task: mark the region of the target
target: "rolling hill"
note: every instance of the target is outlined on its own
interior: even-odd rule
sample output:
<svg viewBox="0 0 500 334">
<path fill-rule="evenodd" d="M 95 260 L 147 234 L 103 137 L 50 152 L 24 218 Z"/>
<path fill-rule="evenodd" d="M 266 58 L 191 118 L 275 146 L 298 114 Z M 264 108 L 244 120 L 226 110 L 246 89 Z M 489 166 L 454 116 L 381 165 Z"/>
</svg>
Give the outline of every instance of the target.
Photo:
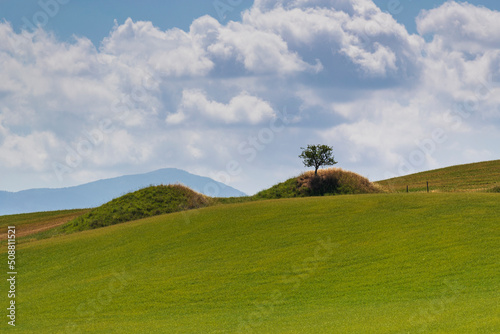
<svg viewBox="0 0 500 334">
<path fill-rule="evenodd" d="M 336 168 L 319 170 L 317 178 L 312 172 L 307 172 L 260 192 L 253 196 L 234 197 L 226 198 L 205 196 L 181 185 L 151 186 L 126 194 L 100 206 L 79 214 L 74 213 L 73 220 L 62 221 L 58 213 L 54 213 L 53 222 L 43 219 L 46 215 L 37 213 L 21 215 L 0 217 L 0 228 L 3 222 L 30 221 L 38 228 L 28 227 L 23 223 L 20 227 L 21 238 L 17 242 L 24 242 L 39 239 L 117 224 L 163 214 L 220 204 L 240 203 L 259 200 L 269 199 L 333 195 L 377 193 L 381 192 L 380 187 L 375 185 L 365 178 L 355 173 Z M 5 233 L 0 235 L 0 245 L 6 237 Z"/>
<path fill-rule="evenodd" d="M 205 196 L 181 185 L 163 185 L 159 186 L 151 186 L 125 195 L 115 199 L 76 218 L 66 224 L 62 227 L 62 231 L 70 232 L 88 230 L 117 224 L 168 213 L 183 211 L 205 207 L 215 203 L 216 199 Z"/>
<path fill-rule="evenodd" d="M 296 177 L 291 178 L 268 189 L 259 192 L 253 196 L 256 199 L 272 199 L 301 197 L 331 195 L 362 194 L 381 192 L 381 188 L 375 184 L 371 183 L 368 179 L 358 174 L 338 168 L 319 169 L 316 176 L 313 171 L 306 172 Z"/>
<path fill-rule="evenodd" d="M 500 160 L 491 161 L 460 165 L 453 166 L 409 175 L 380 181 L 374 182 L 382 186 L 386 191 L 395 192 L 405 192 L 408 184 L 410 192 L 417 191 L 426 191 L 426 183 L 428 180 L 432 191 L 451 192 L 491 191 L 500 185 Z"/>
<path fill-rule="evenodd" d="M 19 245 L 18 277 L 22 283 L 16 302 L 19 318 L 14 333 L 358 333 L 500 333 L 500 233 L 497 214 L 500 209 L 499 194 L 465 193 L 416 194 L 383 194 L 297 198 L 222 205 L 175 213 Z"/>
<path fill-rule="evenodd" d="M 22 213 L 86 208 L 96 207 L 124 194 L 152 185 L 180 183 L 196 191 L 210 196 L 229 197 L 246 196 L 243 192 L 209 178 L 199 176 L 174 168 L 167 168 L 144 174 L 130 175 L 97 181 L 73 187 L 54 189 L 34 189 L 17 192 L 0 192 L 0 215 L 9 215 Z"/>
</svg>

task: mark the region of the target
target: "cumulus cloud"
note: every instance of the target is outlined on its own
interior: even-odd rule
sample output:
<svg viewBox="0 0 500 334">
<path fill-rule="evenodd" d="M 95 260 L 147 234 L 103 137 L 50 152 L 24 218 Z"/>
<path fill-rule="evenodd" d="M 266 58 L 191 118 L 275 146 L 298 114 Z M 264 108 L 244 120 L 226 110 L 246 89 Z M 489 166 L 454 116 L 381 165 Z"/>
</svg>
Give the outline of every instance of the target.
<svg viewBox="0 0 500 334">
<path fill-rule="evenodd" d="M 226 104 L 215 101 L 208 100 L 205 92 L 198 90 L 185 90 L 182 95 L 182 100 L 178 112 L 167 116 L 167 123 L 177 124 L 183 121 L 188 115 L 206 117 L 213 120 L 222 122 L 227 124 L 238 123 L 258 124 L 275 116 L 273 109 L 268 103 L 256 97 L 244 92 L 234 97 Z"/>
<path fill-rule="evenodd" d="M 470 53 L 482 53 L 486 50 L 500 48 L 500 36 L 496 33 L 500 28 L 500 12 L 491 10 L 487 8 L 475 6 L 469 3 L 459 3 L 450 1 L 435 9 L 422 12 L 417 19 L 417 26 L 418 32 L 422 35 L 431 35 L 435 38 L 440 39 L 445 47 L 454 50 L 458 50 Z"/>
<path fill-rule="evenodd" d="M 495 118 L 498 113 L 500 86 L 500 40 L 494 26 L 499 26 L 500 13 L 483 7 L 478 7 L 468 3 L 458 3 L 450 1 L 435 9 L 422 12 L 417 19 L 417 26 L 420 34 L 432 36 L 431 42 L 426 43 L 423 76 L 426 89 L 440 95 L 442 100 L 448 100 L 451 106 L 452 111 L 473 124 L 480 118 L 482 121 Z"/>
<path fill-rule="evenodd" d="M 305 53 L 303 49 L 314 48 L 313 54 L 317 56 L 322 63 L 327 64 L 332 57 L 332 53 L 339 53 L 345 56 L 367 75 L 379 77 L 403 75 L 405 76 L 417 67 L 423 41 L 421 37 L 408 34 L 404 27 L 396 22 L 392 16 L 383 12 L 370 1 L 361 0 L 355 1 L 316 1 L 309 0 L 303 1 L 279 2 L 257 1 L 254 8 L 246 13 L 243 17 L 243 22 L 263 30 L 275 32 L 281 36 L 285 36 L 288 43 L 300 53 Z"/>
<path fill-rule="evenodd" d="M 213 68 L 214 64 L 207 56 L 206 52 L 199 43 L 196 34 L 187 33 L 179 29 L 173 29 L 166 31 L 161 31 L 150 22 L 133 22 L 129 17 L 122 26 L 116 24 L 113 30 L 110 34 L 103 42 L 101 48 L 101 52 L 108 55 L 112 55 L 122 63 L 132 67 L 140 66 L 147 67 L 167 76 L 179 77 L 184 76 L 202 76 L 207 74 Z"/>
<path fill-rule="evenodd" d="M 9 133 L 3 133 L 0 149 L 0 155 L 2 158 L 2 163 L 3 167 L 26 171 L 34 171 L 39 172 L 44 171 L 49 167 L 48 162 L 49 158 L 48 151 L 60 144 L 54 135 L 49 132 L 34 132 L 25 136 Z"/>
<path fill-rule="evenodd" d="M 381 179 L 386 172 L 399 173 L 410 165 L 414 171 L 498 155 L 499 151 L 488 142 L 500 128 L 500 40 L 496 32 L 500 14 L 486 8 L 450 1 L 438 8 L 421 13 L 417 20 L 418 34 L 411 34 L 391 16 L 381 10 L 370 0 L 255 0 L 253 7 L 243 13 L 241 21 L 222 24 L 210 16 L 203 16 L 193 21 L 188 31 L 177 29 L 161 30 L 151 22 L 127 20 L 115 26 L 97 48 L 86 37 L 63 43 L 42 29 L 32 32 L 16 33 L 8 22 L 0 24 L 0 171 L 4 174 L 24 169 L 37 172 L 27 182 L 45 179 L 48 186 L 62 186 L 123 173 L 172 166 L 214 177 L 223 174 L 229 162 L 239 162 L 242 172 L 222 180 L 251 193 L 275 183 L 277 177 L 301 171 L 302 167 L 297 157 L 299 148 L 310 143 L 322 142 L 332 145 L 342 166 Z M 54 162 L 64 174 L 62 184 L 54 175 Z M 15 189 L 19 186 L 2 179 L 1 187 Z"/>
<path fill-rule="evenodd" d="M 316 71 L 321 70 L 320 66 L 316 64 L 312 65 L 305 62 L 295 53 L 289 51 L 287 43 L 279 35 L 261 30 L 249 25 L 232 22 L 227 27 L 221 30 L 220 35 L 216 43 L 209 47 L 209 51 L 214 55 L 225 60 L 234 59 L 243 64 L 245 69 L 254 73 L 281 73 L 285 74 L 309 70 Z"/>
</svg>

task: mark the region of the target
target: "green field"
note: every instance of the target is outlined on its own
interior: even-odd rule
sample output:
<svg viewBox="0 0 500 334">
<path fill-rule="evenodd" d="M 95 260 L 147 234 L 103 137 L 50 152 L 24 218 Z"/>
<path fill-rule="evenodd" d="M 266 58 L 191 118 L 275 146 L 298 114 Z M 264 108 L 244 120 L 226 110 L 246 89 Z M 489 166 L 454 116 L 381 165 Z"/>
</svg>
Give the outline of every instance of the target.
<svg viewBox="0 0 500 334">
<path fill-rule="evenodd" d="M 19 227 L 31 225 L 36 224 L 42 224 L 45 222 L 53 222 L 54 220 L 74 217 L 78 215 L 87 211 L 89 211 L 85 209 L 79 209 L 75 210 L 67 210 L 46 212 L 42 212 L 22 214 L 12 215 L 0 216 L 0 229 L 4 229 L 10 225 L 16 225 L 19 229 Z"/>
<path fill-rule="evenodd" d="M 67 210 L 47 212 L 41 212 L 21 214 L 0 216 L 0 245 L 5 245 L 7 237 L 6 231 L 8 226 L 16 226 L 17 240 L 23 242 L 42 237 L 48 234 L 51 234 L 55 227 L 60 226 L 89 211 L 88 209 L 78 209 L 76 210 Z"/>
<path fill-rule="evenodd" d="M 446 193 L 416 194 L 383 194 L 286 199 L 222 205 L 154 217 L 142 220 L 18 245 L 17 327 L 7 329 L 14 333 L 373 333 L 500 333 L 500 230 L 499 225 L 500 195 L 483 193 Z M 7 332 L 6 317 L 0 327 Z"/>
<path fill-rule="evenodd" d="M 477 191 L 482 192 L 495 190 L 499 193 L 500 179 L 500 159 L 494 161 L 490 161 L 470 164 L 460 165 L 428 171 L 390 179 L 376 182 L 386 190 L 392 192 L 405 192 L 408 185 L 410 192 L 419 192 L 426 191 L 427 181 L 429 182 L 431 191 L 452 192 L 468 192 Z"/>
</svg>

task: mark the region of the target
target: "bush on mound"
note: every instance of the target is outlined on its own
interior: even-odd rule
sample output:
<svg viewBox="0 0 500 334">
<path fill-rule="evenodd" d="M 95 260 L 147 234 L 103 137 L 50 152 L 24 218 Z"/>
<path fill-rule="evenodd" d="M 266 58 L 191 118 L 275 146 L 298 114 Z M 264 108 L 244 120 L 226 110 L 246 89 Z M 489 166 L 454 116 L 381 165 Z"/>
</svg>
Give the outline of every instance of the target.
<svg viewBox="0 0 500 334">
<path fill-rule="evenodd" d="M 354 194 L 377 193 L 382 191 L 379 186 L 372 183 L 366 178 L 358 174 L 338 168 L 330 168 L 328 169 L 318 170 L 318 175 L 315 175 L 312 171 L 304 173 L 297 177 L 288 180 L 256 194 L 254 197 L 258 199 L 264 198 L 271 199 L 297 197 L 316 196 L 346 194 Z"/>
<path fill-rule="evenodd" d="M 490 188 L 490 192 L 496 193 L 500 193 L 500 185 L 498 185 L 496 186 L 491 189 Z"/>
<path fill-rule="evenodd" d="M 168 213 L 204 207 L 210 205 L 212 200 L 210 198 L 196 192 L 182 185 L 161 185 L 148 187 L 125 195 L 115 199 L 69 222 L 63 227 L 64 231 L 80 231 L 102 227 Z"/>
</svg>

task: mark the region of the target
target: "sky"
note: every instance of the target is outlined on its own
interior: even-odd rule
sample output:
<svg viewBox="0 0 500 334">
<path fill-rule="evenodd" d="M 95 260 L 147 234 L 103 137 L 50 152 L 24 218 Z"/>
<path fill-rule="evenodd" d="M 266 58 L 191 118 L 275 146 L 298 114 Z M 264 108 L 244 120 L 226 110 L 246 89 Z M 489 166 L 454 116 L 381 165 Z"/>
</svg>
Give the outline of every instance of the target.
<svg viewBox="0 0 500 334">
<path fill-rule="evenodd" d="M 382 0 L 192 0 L 180 1 L 84 0 L 0 0 L 0 190 L 13 191 L 34 188 L 59 188 L 122 175 L 141 173 L 172 167 L 207 176 L 251 194 L 306 171 L 298 156 L 307 144 L 325 144 L 332 147 L 338 167 L 360 173 L 373 181 L 458 164 L 500 159 L 500 2 L 493 0 L 474 1 Z"/>
</svg>

